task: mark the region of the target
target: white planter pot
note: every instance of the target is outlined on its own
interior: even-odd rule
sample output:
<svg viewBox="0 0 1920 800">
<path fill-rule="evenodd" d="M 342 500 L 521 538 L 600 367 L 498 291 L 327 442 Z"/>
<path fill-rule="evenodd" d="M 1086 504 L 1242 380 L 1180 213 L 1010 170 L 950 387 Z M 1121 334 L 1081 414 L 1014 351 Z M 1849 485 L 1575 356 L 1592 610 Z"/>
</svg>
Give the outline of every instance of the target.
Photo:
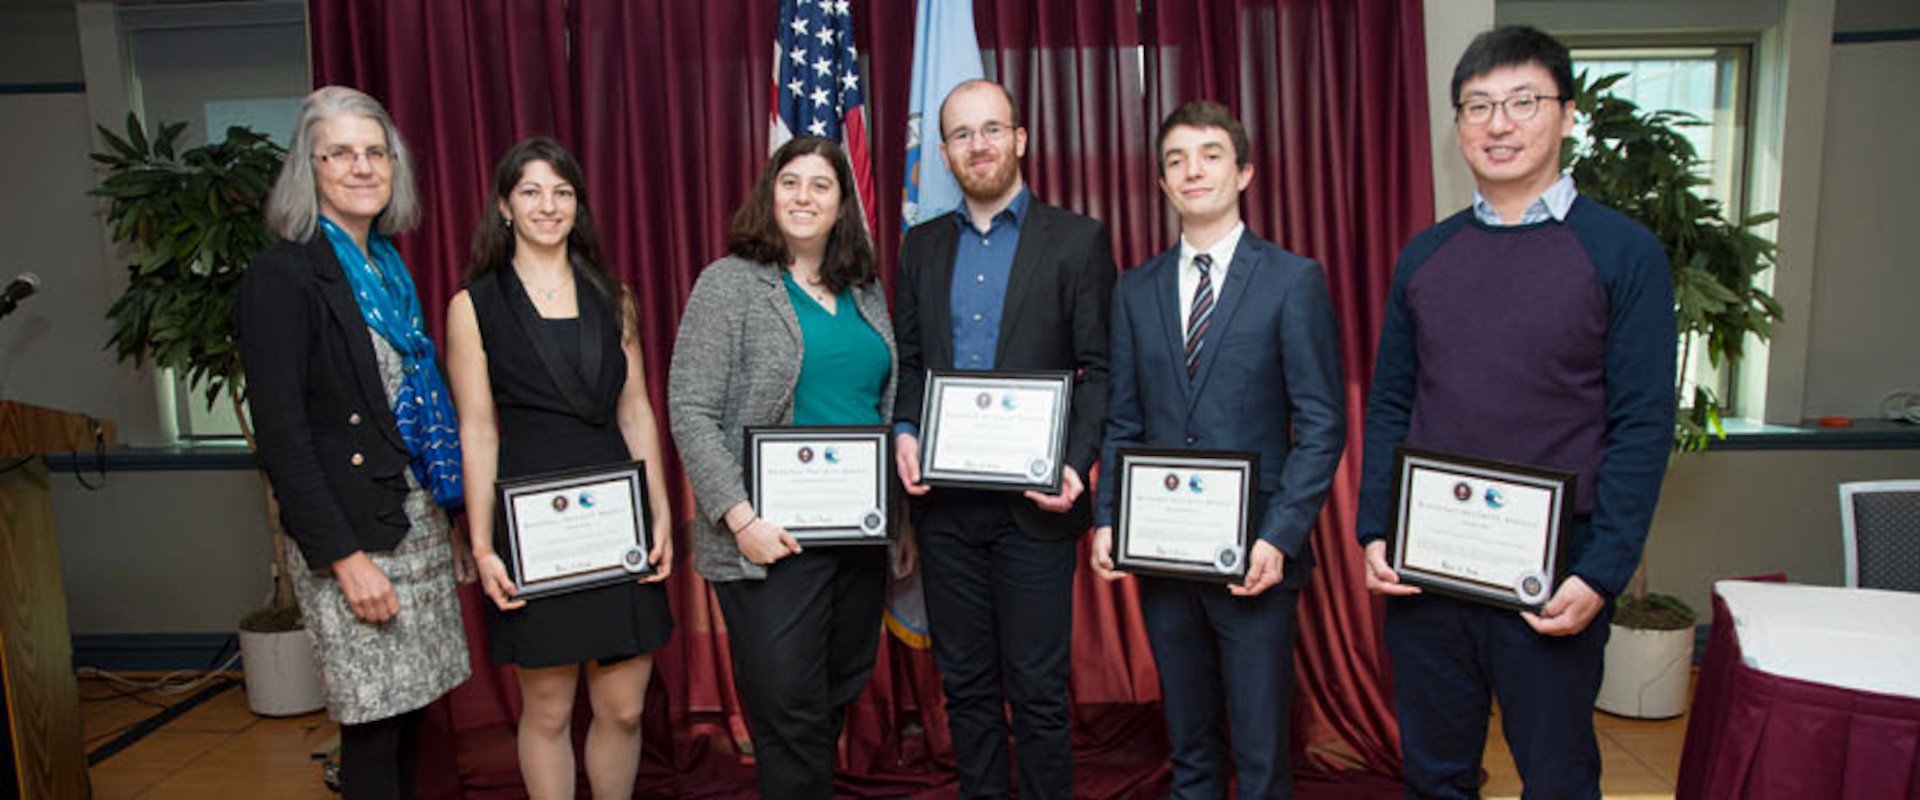
<svg viewBox="0 0 1920 800">
<path fill-rule="evenodd" d="M 250 709 L 256 714 L 267 716 L 291 716 L 309 713 L 324 708 L 325 699 L 310 639 L 305 630 L 266 633 L 241 630 L 239 634 L 245 685 Z"/>
<path fill-rule="evenodd" d="M 1625 717 L 1648 719 L 1665 719 L 1679 716 L 1686 710 L 1694 637 L 1693 628 L 1673 630 L 1639 630 L 1613 625 L 1605 652 L 1603 681 L 1595 705 L 1602 711 Z"/>
</svg>

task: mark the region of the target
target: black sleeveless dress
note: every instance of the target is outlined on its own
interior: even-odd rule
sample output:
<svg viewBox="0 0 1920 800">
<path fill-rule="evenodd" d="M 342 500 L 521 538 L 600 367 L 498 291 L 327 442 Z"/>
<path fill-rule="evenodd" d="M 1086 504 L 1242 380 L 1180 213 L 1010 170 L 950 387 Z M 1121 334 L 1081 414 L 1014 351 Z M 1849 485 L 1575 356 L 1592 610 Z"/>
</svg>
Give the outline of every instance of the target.
<svg viewBox="0 0 1920 800">
<path fill-rule="evenodd" d="M 576 266 L 575 284 L 580 315 L 573 319 L 552 320 L 541 318 L 513 270 L 506 265 L 476 280 L 468 287 L 484 346 L 500 434 L 498 479 L 628 461 L 632 458 L 618 426 L 616 404 L 627 375 L 616 306 L 594 290 Z M 660 648 L 671 634 L 672 619 L 663 585 L 628 582 L 534 599 L 522 608 L 505 613 L 485 602 L 492 662 L 527 667 L 547 667 L 596 659 L 606 664 Z M 504 553 L 504 516 L 495 511 L 495 548 Z"/>
</svg>

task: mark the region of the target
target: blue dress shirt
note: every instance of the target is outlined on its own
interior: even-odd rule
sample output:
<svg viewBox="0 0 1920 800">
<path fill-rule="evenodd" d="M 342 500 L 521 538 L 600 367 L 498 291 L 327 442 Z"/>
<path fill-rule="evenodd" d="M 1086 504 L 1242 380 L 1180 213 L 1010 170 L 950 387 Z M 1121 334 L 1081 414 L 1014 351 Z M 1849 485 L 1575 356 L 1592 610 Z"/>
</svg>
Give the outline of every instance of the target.
<svg viewBox="0 0 1920 800">
<path fill-rule="evenodd" d="M 959 232 L 950 297 L 951 326 L 955 368 L 965 370 L 990 370 L 994 368 L 998 336 L 1013 261 L 1031 196 L 1024 187 L 1009 205 L 992 219 L 989 229 L 983 233 L 974 226 L 964 204 L 952 214 Z"/>
<path fill-rule="evenodd" d="M 1571 174 L 1563 174 L 1544 193 L 1526 208 L 1518 225 L 1530 225 L 1549 221 L 1564 222 L 1578 194 Z M 1474 216 L 1482 223 L 1492 227 L 1507 227 L 1498 213 L 1476 188 L 1472 208 Z"/>
</svg>

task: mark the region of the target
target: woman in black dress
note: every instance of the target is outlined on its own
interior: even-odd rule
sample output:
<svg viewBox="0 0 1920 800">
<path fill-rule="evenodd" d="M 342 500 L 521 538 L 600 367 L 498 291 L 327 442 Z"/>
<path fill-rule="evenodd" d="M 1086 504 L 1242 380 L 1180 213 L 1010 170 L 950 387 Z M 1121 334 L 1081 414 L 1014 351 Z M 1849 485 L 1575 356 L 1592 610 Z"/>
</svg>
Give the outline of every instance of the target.
<svg viewBox="0 0 1920 800">
<path fill-rule="evenodd" d="M 517 747 L 523 779 L 532 798 L 573 798 L 576 789 L 570 724 L 579 675 L 584 665 L 593 717 L 586 742 L 585 767 L 594 798 L 630 797 L 640 756 L 640 721 L 654 650 L 666 643 L 672 623 L 663 587 L 671 565 L 671 525 L 656 418 L 648 400 L 634 303 L 603 262 L 578 163 L 552 138 L 523 140 L 509 151 L 496 170 L 493 197 L 476 233 L 466 289 L 453 297 L 448 311 L 448 370 L 460 415 L 470 533 L 483 587 L 495 607 L 487 611 L 492 661 L 515 665 L 523 700 Z M 495 480 L 624 461 L 646 461 L 655 571 L 634 581 L 528 600 L 519 598 L 499 553 L 501 527 L 496 509 Z"/>
</svg>

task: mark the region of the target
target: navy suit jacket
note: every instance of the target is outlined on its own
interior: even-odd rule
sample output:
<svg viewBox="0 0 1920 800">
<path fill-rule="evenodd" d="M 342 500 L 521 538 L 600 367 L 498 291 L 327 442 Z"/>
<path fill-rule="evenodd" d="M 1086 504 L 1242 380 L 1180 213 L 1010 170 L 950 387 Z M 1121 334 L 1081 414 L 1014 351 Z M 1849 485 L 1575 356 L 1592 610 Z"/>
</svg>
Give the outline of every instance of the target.
<svg viewBox="0 0 1920 800">
<path fill-rule="evenodd" d="M 1250 451 L 1259 454 L 1260 468 L 1254 514 L 1258 535 L 1287 555 L 1283 586 L 1302 586 L 1313 560 L 1307 541 L 1345 447 L 1345 411 L 1337 328 L 1322 266 L 1246 232 L 1239 241 L 1218 298 L 1195 377 L 1189 382 L 1184 360 L 1184 308 L 1179 307 L 1179 246 L 1122 275 L 1112 302 L 1108 417 L 1101 462 L 1116 469 L 1115 449 L 1126 446 Z M 1097 524 L 1112 523 L 1117 479 L 1102 475 Z"/>
</svg>

